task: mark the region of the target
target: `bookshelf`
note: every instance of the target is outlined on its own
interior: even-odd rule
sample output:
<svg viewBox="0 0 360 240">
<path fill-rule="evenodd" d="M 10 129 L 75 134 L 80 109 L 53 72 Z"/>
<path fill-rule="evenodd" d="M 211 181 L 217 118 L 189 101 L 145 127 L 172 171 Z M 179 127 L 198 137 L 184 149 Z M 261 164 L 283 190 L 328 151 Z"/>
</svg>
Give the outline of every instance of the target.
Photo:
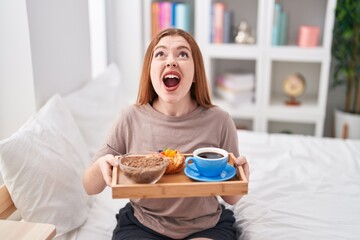
<svg viewBox="0 0 360 240">
<path fill-rule="evenodd" d="M 224 3 L 227 9 L 233 11 L 233 22 L 236 26 L 245 19 L 252 31 L 255 40 L 255 44 L 223 43 L 211 43 L 211 33 L 212 19 L 211 14 L 213 1 L 209 0 L 195 1 L 195 0 L 184 1 L 192 7 L 192 15 L 193 33 L 203 53 L 208 78 L 214 102 L 231 114 L 237 127 L 255 131 L 275 133 L 286 132 L 322 137 L 325 118 L 330 67 L 332 30 L 336 0 L 223 0 L 215 1 Z M 216 80 L 218 76 L 236 70 L 248 73 L 253 73 L 255 77 L 254 101 L 250 103 L 235 103 L 219 98 L 216 93 Z M 289 75 L 296 72 L 301 72 L 306 78 L 306 91 L 299 99 L 302 105 L 296 106 L 290 106 L 285 104 L 286 97 L 282 89 L 283 80 Z M 287 15 L 288 21 L 285 44 L 279 45 L 273 45 L 274 8 L 276 4 L 280 4 L 283 10 Z M 298 40 L 299 28 L 304 25 L 316 26 L 320 29 L 317 47 L 298 47 Z M 151 36 L 151 0 L 144 1 L 144 44 L 147 45 Z"/>
</svg>

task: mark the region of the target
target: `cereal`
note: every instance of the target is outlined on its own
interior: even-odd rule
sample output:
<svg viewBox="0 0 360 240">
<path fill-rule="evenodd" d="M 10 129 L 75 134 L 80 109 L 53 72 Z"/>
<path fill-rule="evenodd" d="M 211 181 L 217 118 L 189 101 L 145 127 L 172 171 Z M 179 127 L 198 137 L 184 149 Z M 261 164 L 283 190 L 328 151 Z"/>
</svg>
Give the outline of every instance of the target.
<svg viewBox="0 0 360 240">
<path fill-rule="evenodd" d="M 120 166 L 125 175 L 130 179 L 137 183 L 153 183 L 160 179 L 164 172 L 168 164 L 168 159 L 164 157 L 159 154 L 149 154 L 143 157 L 133 157 L 129 156 L 122 159 Z"/>
</svg>

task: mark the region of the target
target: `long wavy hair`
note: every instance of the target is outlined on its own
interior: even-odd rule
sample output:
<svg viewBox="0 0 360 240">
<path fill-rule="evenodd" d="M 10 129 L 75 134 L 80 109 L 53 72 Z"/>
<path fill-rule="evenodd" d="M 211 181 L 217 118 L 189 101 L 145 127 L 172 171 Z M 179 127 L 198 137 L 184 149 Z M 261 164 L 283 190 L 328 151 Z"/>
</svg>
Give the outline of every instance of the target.
<svg viewBox="0 0 360 240">
<path fill-rule="evenodd" d="M 196 100 L 196 102 L 204 107 L 209 108 L 214 106 L 211 102 L 211 100 L 205 71 L 205 67 L 203 59 L 202 54 L 198 45 L 193 37 L 188 33 L 180 29 L 170 28 L 162 31 L 155 37 L 152 40 L 149 45 L 145 54 L 143 64 L 141 76 L 139 86 L 137 100 L 136 105 L 143 105 L 148 103 L 152 103 L 158 96 L 154 89 L 152 85 L 150 74 L 151 63 L 153 57 L 154 49 L 158 43 L 163 37 L 170 36 L 180 36 L 184 38 L 189 44 L 191 49 L 192 55 L 194 62 L 194 82 L 191 87 L 190 91 L 191 93 L 191 97 Z"/>
</svg>

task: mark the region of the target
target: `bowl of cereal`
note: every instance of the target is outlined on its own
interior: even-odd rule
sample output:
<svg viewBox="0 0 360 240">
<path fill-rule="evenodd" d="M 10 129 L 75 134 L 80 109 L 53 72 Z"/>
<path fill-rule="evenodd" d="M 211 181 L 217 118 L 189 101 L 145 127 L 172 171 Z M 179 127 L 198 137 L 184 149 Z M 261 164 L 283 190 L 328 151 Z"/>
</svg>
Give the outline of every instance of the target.
<svg viewBox="0 0 360 240">
<path fill-rule="evenodd" d="M 142 155 L 130 155 L 122 157 L 119 157 L 119 165 L 121 170 L 129 181 L 133 183 L 147 183 L 152 184 L 157 182 L 164 174 L 167 167 L 169 163 L 168 158 L 158 153 Z"/>
</svg>

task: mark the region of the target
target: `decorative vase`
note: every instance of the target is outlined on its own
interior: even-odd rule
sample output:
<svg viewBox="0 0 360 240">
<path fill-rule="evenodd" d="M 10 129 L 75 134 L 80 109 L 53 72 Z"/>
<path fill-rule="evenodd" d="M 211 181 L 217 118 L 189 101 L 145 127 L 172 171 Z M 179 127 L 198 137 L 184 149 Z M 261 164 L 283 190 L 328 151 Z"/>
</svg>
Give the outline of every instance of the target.
<svg viewBox="0 0 360 240">
<path fill-rule="evenodd" d="M 352 139 L 360 139 L 360 115 L 346 112 L 336 109 L 334 113 L 335 117 L 335 137 L 337 138 Z"/>
</svg>

